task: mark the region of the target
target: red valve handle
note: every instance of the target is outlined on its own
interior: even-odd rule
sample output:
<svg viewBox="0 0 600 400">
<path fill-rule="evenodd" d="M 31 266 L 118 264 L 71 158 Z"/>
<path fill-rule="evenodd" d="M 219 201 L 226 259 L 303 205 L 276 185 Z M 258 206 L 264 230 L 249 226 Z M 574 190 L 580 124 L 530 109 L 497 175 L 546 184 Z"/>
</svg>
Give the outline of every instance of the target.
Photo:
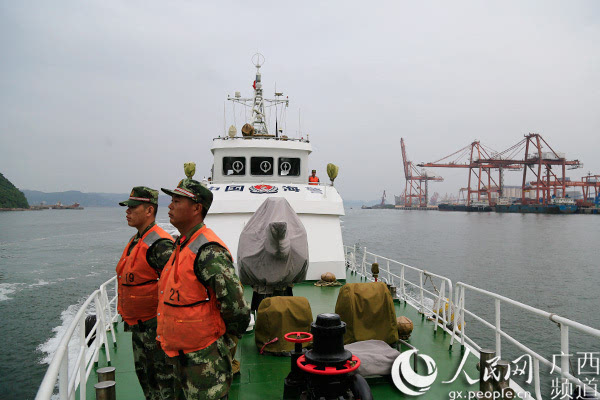
<svg viewBox="0 0 600 400">
<path fill-rule="evenodd" d="M 313 335 L 309 333 L 305 332 L 291 332 L 284 335 L 285 340 L 289 342 L 296 343 L 301 343 L 308 342 L 313 340 Z M 302 336 L 308 336 L 304 338 L 299 337 Z"/>
<path fill-rule="evenodd" d="M 358 369 L 361 363 L 359 358 L 353 354 L 351 360 L 346 361 L 342 369 L 338 369 L 335 367 L 326 367 L 323 369 L 317 369 L 317 366 L 312 364 L 307 363 L 305 355 L 303 355 L 298 358 L 297 362 L 297 366 L 302 370 L 308 373 L 322 375 L 339 375 L 349 373 Z M 356 363 L 353 366 L 352 363 Z"/>
</svg>

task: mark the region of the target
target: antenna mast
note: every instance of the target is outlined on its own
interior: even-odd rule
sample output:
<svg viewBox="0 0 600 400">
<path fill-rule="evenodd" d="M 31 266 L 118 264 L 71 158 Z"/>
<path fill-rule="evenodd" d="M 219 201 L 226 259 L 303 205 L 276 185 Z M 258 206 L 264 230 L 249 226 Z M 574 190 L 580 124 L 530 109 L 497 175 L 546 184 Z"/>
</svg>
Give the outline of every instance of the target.
<svg viewBox="0 0 600 400">
<path fill-rule="evenodd" d="M 283 95 L 283 93 L 276 93 L 276 99 L 266 99 L 263 97 L 262 78 L 260 70 L 261 67 L 264 63 L 265 59 L 263 55 L 259 53 L 255 53 L 252 58 L 252 62 L 256 68 L 256 73 L 253 85 L 254 91 L 254 98 L 244 98 L 240 97 L 238 91 L 233 98 L 228 95 L 228 100 L 242 104 L 247 107 L 252 108 L 252 126 L 254 127 L 256 135 L 269 135 L 265 113 L 265 107 L 275 106 L 278 104 L 285 104 L 286 108 L 289 104 L 289 100 L 286 96 L 285 100 L 277 98 Z M 265 102 L 269 104 L 265 106 Z"/>
</svg>

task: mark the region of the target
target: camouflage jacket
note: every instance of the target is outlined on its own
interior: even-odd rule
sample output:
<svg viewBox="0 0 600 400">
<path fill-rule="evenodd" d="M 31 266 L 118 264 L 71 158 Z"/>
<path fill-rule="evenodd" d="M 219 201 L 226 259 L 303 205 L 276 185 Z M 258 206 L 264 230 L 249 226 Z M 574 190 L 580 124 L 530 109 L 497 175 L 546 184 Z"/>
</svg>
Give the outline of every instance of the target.
<svg viewBox="0 0 600 400">
<path fill-rule="evenodd" d="M 168 239 L 160 239 L 155 242 L 152 245 L 147 251 L 146 260 L 151 267 L 157 271 L 160 276 L 163 268 L 169 260 L 174 249 L 174 242 Z M 136 246 L 142 236 L 148 232 L 152 227 L 156 225 L 153 221 L 142 233 L 138 233 L 131 239 L 133 239 L 127 251 L 127 255 L 131 254 L 132 249 Z"/>
</svg>

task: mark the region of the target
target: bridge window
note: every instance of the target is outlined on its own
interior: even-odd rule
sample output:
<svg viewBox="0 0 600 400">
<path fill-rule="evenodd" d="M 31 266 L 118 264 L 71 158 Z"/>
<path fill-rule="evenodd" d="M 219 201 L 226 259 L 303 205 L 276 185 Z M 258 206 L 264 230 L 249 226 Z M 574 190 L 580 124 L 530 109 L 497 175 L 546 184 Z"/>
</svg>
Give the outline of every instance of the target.
<svg viewBox="0 0 600 400">
<path fill-rule="evenodd" d="M 279 163 L 278 172 L 279 176 L 300 176 L 300 158 L 293 158 L 279 157 Z"/>
<path fill-rule="evenodd" d="M 246 163 L 245 157 L 223 157 L 223 174 L 226 176 L 236 176 L 245 175 L 245 161 Z"/>
<path fill-rule="evenodd" d="M 251 157 L 251 175 L 263 176 L 268 175 L 273 175 L 273 164 L 274 160 L 273 157 Z"/>
</svg>

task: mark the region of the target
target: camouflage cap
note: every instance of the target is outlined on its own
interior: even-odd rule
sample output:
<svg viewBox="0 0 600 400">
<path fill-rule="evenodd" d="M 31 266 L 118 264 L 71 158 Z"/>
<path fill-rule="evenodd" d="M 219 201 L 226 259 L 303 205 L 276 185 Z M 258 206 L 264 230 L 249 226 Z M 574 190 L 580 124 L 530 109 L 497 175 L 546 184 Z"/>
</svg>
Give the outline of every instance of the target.
<svg viewBox="0 0 600 400">
<path fill-rule="evenodd" d="M 158 205 L 158 191 L 147 187 L 142 186 L 138 186 L 133 188 L 131 192 L 128 200 L 119 203 L 120 206 L 124 206 L 133 207 L 137 206 L 141 204 L 149 204 Z"/>
<path fill-rule="evenodd" d="M 213 196 L 212 192 L 198 181 L 191 179 L 182 179 L 174 190 L 170 190 L 163 188 L 160 189 L 165 193 L 171 196 L 180 196 L 189 198 L 203 205 L 207 212 L 213 202 Z"/>
</svg>

